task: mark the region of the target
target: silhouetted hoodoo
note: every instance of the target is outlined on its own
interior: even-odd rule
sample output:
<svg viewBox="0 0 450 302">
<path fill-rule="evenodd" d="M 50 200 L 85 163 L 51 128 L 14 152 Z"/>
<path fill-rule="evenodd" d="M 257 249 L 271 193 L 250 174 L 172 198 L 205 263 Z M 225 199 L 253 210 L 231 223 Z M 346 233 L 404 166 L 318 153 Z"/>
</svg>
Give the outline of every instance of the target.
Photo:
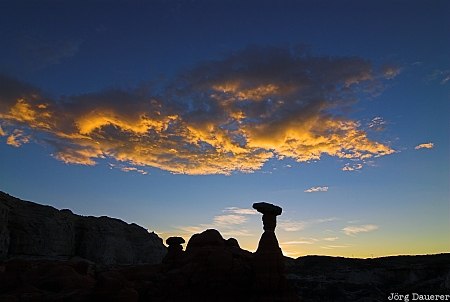
<svg viewBox="0 0 450 302">
<path fill-rule="evenodd" d="M 186 242 L 185 241 L 182 237 L 169 237 L 166 241 L 167 246 L 168 244 L 168 251 L 166 255 L 163 260 L 163 263 L 168 264 L 177 264 L 181 262 L 183 257 L 183 249 L 182 244 Z"/>
<path fill-rule="evenodd" d="M 263 214 L 262 220 L 264 232 L 261 237 L 257 250 L 254 255 L 253 261 L 253 265 L 255 276 L 255 286 L 258 292 L 264 293 L 263 297 L 267 297 L 266 301 L 272 301 L 275 296 L 280 298 L 274 301 L 284 301 L 282 295 L 285 290 L 287 285 L 284 275 L 284 257 L 280 248 L 275 234 L 276 222 L 276 216 L 281 215 L 282 211 L 281 207 L 269 203 L 262 202 L 258 203 L 254 203 L 252 208 Z"/>
</svg>

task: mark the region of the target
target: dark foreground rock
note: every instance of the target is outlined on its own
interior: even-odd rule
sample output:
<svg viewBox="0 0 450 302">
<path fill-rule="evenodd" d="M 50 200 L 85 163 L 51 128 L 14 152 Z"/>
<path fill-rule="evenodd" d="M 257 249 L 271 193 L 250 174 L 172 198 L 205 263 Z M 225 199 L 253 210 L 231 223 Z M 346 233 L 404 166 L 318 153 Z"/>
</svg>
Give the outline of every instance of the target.
<svg viewBox="0 0 450 302">
<path fill-rule="evenodd" d="M 207 230 L 202 233 L 194 235 L 188 243 L 186 251 L 177 250 L 176 254 L 168 254 L 162 264 L 150 265 L 117 266 L 106 268 L 92 267 L 92 263 L 82 259 L 68 261 L 15 259 L 0 263 L 0 301 L 152 301 L 156 302 L 183 301 L 212 301 L 216 302 L 241 301 L 257 302 L 266 301 L 294 302 L 299 301 L 293 288 L 287 284 L 276 292 L 268 292 L 261 288 L 253 264 L 253 253 L 241 249 L 234 240 L 225 240 L 217 230 Z M 178 242 L 182 240 L 169 240 Z"/>
<path fill-rule="evenodd" d="M 120 220 L 107 217 L 86 217 L 74 214 L 69 210 L 58 210 L 52 207 L 21 200 L 4 193 L 0 191 L 0 261 L 14 258 L 67 260 L 76 256 L 92 261 L 99 265 L 109 266 L 119 264 L 135 264 L 148 263 L 153 264 L 160 263 L 166 252 L 166 248 L 158 236 L 135 224 L 128 224 Z"/>
<path fill-rule="evenodd" d="M 449 295 L 446 301 L 450 301 L 450 254 L 408 256 L 398 256 L 367 259 L 357 259 L 337 257 L 317 256 L 307 256 L 287 261 L 287 277 L 296 290 L 302 301 L 306 302 L 327 301 L 356 301 L 360 302 L 367 301 L 389 301 L 388 297 L 392 294 L 409 294 L 409 301 L 413 301 L 413 294 Z"/>
<path fill-rule="evenodd" d="M 412 293 L 425 294 L 450 294 L 450 254 L 422 256 L 403 256 L 373 259 L 355 259 L 331 257 L 308 256 L 287 260 L 286 271 L 289 287 L 277 297 L 263 295 L 254 284 L 254 274 L 251 264 L 252 253 L 226 245 L 198 247 L 194 253 L 185 252 L 184 264 L 176 267 L 167 264 L 120 266 L 103 269 L 91 269 L 92 263 L 81 259 L 70 261 L 13 259 L 0 264 L 0 301 L 153 301 L 157 302 L 166 301 L 296 301 L 350 301 L 388 301 L 390 293 L 408 294 L 411 302 Z"/>
</svg>

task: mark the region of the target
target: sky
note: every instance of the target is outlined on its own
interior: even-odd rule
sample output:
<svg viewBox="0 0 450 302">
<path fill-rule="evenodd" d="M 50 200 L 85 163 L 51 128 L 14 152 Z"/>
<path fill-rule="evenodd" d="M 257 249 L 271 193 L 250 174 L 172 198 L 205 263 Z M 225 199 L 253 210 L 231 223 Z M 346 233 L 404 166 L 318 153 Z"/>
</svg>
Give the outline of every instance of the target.
<svg viewBox="0 0 450 302">
<path fill-rule="evenodd" d="M 450 252 L 450 124 L 450 42 L 450 1 L 261 1 L 31 1 L 0 1 L 0 190 L 17 197 L 62 209 L 67 208 L 80 215 L 108 216 L 139 224 L 162 237 L 181 236 L 188 240 L 192 234 L 211 228 L 218 229 L 225 238 L 236 237 L 243 248 L 254 251 L 262 232 L 261 215 L 252 209 L 252 203 L 264 201 L 281 206 L 276 233 L 284 254 L 293 257 L 313 254 L 364 258 L 404 254 L 426 254 Z"/>
</svg>

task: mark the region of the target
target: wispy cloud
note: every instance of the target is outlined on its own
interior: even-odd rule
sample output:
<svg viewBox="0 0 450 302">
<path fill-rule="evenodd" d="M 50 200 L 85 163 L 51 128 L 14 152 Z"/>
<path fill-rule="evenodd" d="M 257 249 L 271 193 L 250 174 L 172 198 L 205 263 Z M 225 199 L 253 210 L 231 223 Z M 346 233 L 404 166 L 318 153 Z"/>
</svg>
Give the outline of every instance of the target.
<svg viewBox="0 0 450 302">
<path fill-rule="evenodd" d="M 305 221 L 296 221 L 286 220 L 282 220 L 278 222 L 278 227 L 284 230 L 284 231 L 291 232 L 300 231 L 306 228 L 307 224 Z"/>
<path fill-rule="evenodd" d="M 213 222 L 214 220 L 214 225 L 221 226 L 235 225 L 239 225 L 245 223 L 248 219 L 243 215 L 229 214 L 225 214 L 227 215 L 219 215 L 214 217 Z"/>
<path fill-rule="evenodd" d="M 303 221 L 287 219 L 281 219 L 278 223 L 278 227 L 287 232 L 294 232 L 304 230 L 304 229 L 313 225 L 325 223 L 330 222 L 337 220 L 338 219 L 334 217 L 331 217 L 327 218 L 320 218 L 307 220 Z"/>
<path fill-rule="evenodd" d="M 342 229 L 342 230 L 346 235 L 350 236 L 354 236 L 360 233 L 362 233 L 374 231 L 378 229 L 379 227 L 376 225 L 370 224 L 366 224 L 368 225 L 362 225 L 348 226 Z"/>
<path fill-rule="evenodd" d="M 382 68 L 382 72 L 385 78 L 390 79 L 392 79 L 399 75 L 401 71 L 400 67 L 391 65 L 384 65 Z"/>
<path fill-rule="evenodd" d="M 229 207 L 228 207 L 224 209 L 224 212 L 233 214 L 244 215 L 257 215 L 259 214 L 256 210 L 248 208 Z"/>
<path fill-rule="evenodd" d="M 299 238 L 298 240 L 292 241 L 282 242 L 281 245 L 291 245 L 312 244 L 317 243 L 319 240 L 316 238 Z"/>
<path fill-rule="evenodd" d="M 254 215 L 260 215 L 256 210 L 248 208 L 228 207 L 222 210 L 223 214 L 217 215 L 212 218 L 212 222 L 207 224 L 201 224 L 197 226 L 180 226 L 174 227 L 187 236 L 197 233 L 199 233 L 209 228 L 214 228 L 219 230 L 225 236 L 253 236 L 254 234 L 250 233 L 246 226 L 250 217 Z"/>
<path fill-rule="evenodd" d="M 329 187 L 327 186 L 316 186 L 305 190 L 304 192 L 308 193 L 319 192 L 327 192 Z"/>
<path fill-rule="evenodd" d="M 345 165 L 342 169 L 342 171 L 354 171 L 359 170 L 363 168 L 363 165 L 359 163 L 355 164 L 345 164 Z"/>
<path fill-rule="evenodd" d="M 348 248 L 352 246 L 353 245 L 328 245 L 324 246 L 321 246 L 321 248 L 326 249 L 335 249 Z"/>
<path fill-rule="evenodd" d="M 250 215 L 255 215 L 259 214 L 256 210 L 247 208 L 230 207 L 228 207 L 223 210 L 224 214 L 215 216 L 213 219 L 214 223 L 214 225 L 218 226 L 222 226 L 239 225 L 244 223 L 248 220 L 247 216 Z"/>
<path fill-rule="evenodd" d="M 374 117 L 368 124 L 369 129 L 376 131 L 381 131 L 385 130 L 385 125 L 387 124 L 385 120 L 381 117 Z"/>
<path fill-rule="evenodd" d="M 423 149 L 430 149 L 434 148 L 434 143 L 430 142 L 428 143 L 423 143 L 416 146 L 415 147 L 414 149 L 416 150 Z"/>
<path fill-rule="evenodd" d="M 431 81 L 439 81 L 440 84 L 443 85 L 447 84 L 450 80 L 450 69 L 444 69 L 446 70 L 437 69 L 439 70 L 435 70 L 430 74 L 428 76 L 428 80 Z"/>
<path fill-rule="evenodd" d="M 256 236 L 248 230 L 244 228 L 239 228 L 241 229 L 226 229 L 221 232 L 224 236 L 233 237 L 247 237 Z"/>
<path fill-rule="evenodd" d="M 126 166 L 121 164 L 117 164 L 109 163 L 110 168 L 113 169 L 113 168 L 118 169 L 124 172 L 135 172 L 143 175 L 147 175 L 148 173 L 148 172 L 142 169 L 136 168 L 138 167 L 134 167 Z"/>
<path fill-rule="evenodd" d="M 55 158 L 69 164 L 95 165 L 99 159 L 106 158 L 130 166 L 153 167 L 174 173 L 191 174 L 230 174 L 234 172 L 250 173 L 259 170 L 270 159 L 290 158 L 298 162 L 308 162 L 318 160 L 324 155 L 363 163 L 367 159 L 390 154 L 395 151 L 387 145 L 370 139 L 357 121 L 347 117 L 345 112 L 355 102 L 362 91 L 369 93 L 378 87 L 383 79 L 391 78 L 394 73 L 385 67 L 378 71 L 369 61 L 355 57 L 334 57 L 314 56 L 279 48 L 254 48 L 246 49 L 219 60 L 205 62 L 178 76 L 156 95 L 147 87 L 127 90 L 111 90 L 53 99 L 34 87 L 4 76 L 0 76 L 0 125 L 9 133 L 21 128 L 24 137 L 52 147 Z M 54 62 L 75 53 L 78 43 L 63 45 L 63 55 L 54 55 Z"/>
<path fill-rule="evenodd" d="M 322 239 L 325 241 L 335 241 L 339 239 L 339 237 L 327 237 Z"/>
</svg>

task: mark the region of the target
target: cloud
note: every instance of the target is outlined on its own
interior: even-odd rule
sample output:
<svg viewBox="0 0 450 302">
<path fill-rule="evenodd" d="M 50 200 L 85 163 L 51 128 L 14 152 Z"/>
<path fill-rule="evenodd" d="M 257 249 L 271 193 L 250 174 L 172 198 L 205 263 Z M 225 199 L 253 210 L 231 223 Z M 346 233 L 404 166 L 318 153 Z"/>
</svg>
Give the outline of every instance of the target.
<svg viewBox="0 0 450 302">
<path fill-rule="evenodd" d="M 221 232 L 224 236 L 233 237 L 250 237 L 255 235 L 248 230 L 246 229 L 226 229 Z"/>
<path fill-rule="evenodd" d="M 321 246 L 321 248 L 326 249 L 334 249 L 347 248 L 352 246 L 350 245 L 328 245 L 324 246 Z"/>
<path fill-rule="evenodd" d="M 374 117 L 368 124 L 369 129 L 376 131 L 382 131 L 385 129 L 385 125 L 387 124 L 382 117 Z"/>
<path fill-rule="evenodd" d="M 256 210 L 247 208 L 229 207 L 228 207 L 224 209 L 224 212 L 233 214 L 244 215 L 257 215 L 259 214 Z"/>
<path fill-rule="evenodd" d="M 335 241 L 339 239 L 339 237 L 327 237 L 322 239 L 325 241 Z"/>
<path fill-rule="evenodd" d="M 317 187 L 312 187 L 304 191 L 304 192 L 308 193 L 319 192 L 327 192 L 328 190 L 328 186 L 315 186 Z"/>
<path fill-rule="evenodd" d="M 360 233 L 373 231 L 378 229 L 379 227 L 376 225 L 370 224 L 366 224 L 368 225 L 349 226 L 346 227 L 341 230 L 347 235 L 350 236 L 355 236 L 355 235 Z"/>
<path fill-rule="evenodd" d="M 215 216 L 213 219 L 214 226 L 220 227 L 224 227 L 237 225 L 244 224 L 249 219 L 245 216 L 251 215 L 255 215 L 260 214 L 256 210 L 252 209 L 233 207 L 228 207 L 223 210 L 224 214 Z"/>
<path fill-rule="evenodd" d="M 388 65 L 384 65 L 382 68 L 382 72 L 383 76 L 387 79 L 392 79 L 396 77 L 396 76 L 400 74 L 401 70 L 398 66 Z"/>
<path fill-rule="evenodd" d="M 363 165 L 361 163 L 353 164 L 349 164 L 347 163 L 342 169 L 342 171 L 354 171 L 359 170 L 363 168 Z"/>
<path fill-rule="evenodd" d="M 148 173 L 148 172 L 142 169 L 140 169 L 136 167 L 131 167 L 123 165 L 120 165 L 109 163 L 109 165 L 111 169 L 115 168 L 119 169 L 124 172 L 135 172 L 139 173 L 143 175 L 147 175 Z"/>
<path fill-rule="evenodd" d="M 338 218 L 334 217 L 329 217 L 327 218 L 321 218 L 310 220 L 309 222 L 314 224 L 330 222 L 338 220 Z"/>
<path fill-rule="evenodd" d="M 247 218 L 243 215 L 228 214 L 226 215 L 219 215 L 214 217 L 213 222 L 214 220 L 214 225 L 219 226 L 238 225 L 245 223 L 247 220 Z"/>
<path fill-rule="evenodd" d="M 442 70 L 438 70 L 435 70 L 427 77 L 428 81 L 439 81 L 440 84 L 443 85 L 447 84 L 450 80 L 450 69 Z"/>
<path fill-rule="evenodd" d="M 178 76 L 156 95 L 147 87 L 125 90 L 110 90 L 56 99 L 48 97 L 39 89 L 7 77 L 0 75 L 0 124 L 8 132 L 20 129 L 30 133 L 29 139 L 52 147 L 55 158 L 69 164 L 95 165 L 99 159 L 106 158 L 128 166 L 152 167 L 178 174 L 202 175 L 211 174 L 251 173 L 261 169 L 270 158 L 290 158 L 298 162 L 318 161 L 323 155 L 364 163 L 367 159 L 391 154 L 395 151 L 385 144 L 371 140 L 358 122 L 346 117 L 347 110 L 357 102 L 357 95 L 374 93 L 384 77 L 383 70 L 378 71 L 369 61 L 356 57 L 337 57 L 313 56 L 285 49 L 252 47 L 218 60 L 205 62 Z"/>
<path fill-rule="evenodd" d="M 317 238 L 299 238 L 298 240 L 292 241 L 282 242 L 281 245 L 292 245 L 309 244 L 313 244 L 319 241 Z"/>
<path fill-rule="evenodd" d="M 12 134 L 8 136 L 6 143 L 14 147 L 19 147 L 23 144 L 28 143 L 30 139 L 30 136 L 26 135 L 25 135 L 23 131 L 18 129 L 15 129 Z"/>
<path fill-rule="evenodd" d="M 416 146 L 415 147 L 414 149 L 416 150 L 423 149 L 430 149 L 434 148 L 434 143 L 430 142 L 428 143 L 423 143 Z"/>
<path fill-rule="evenodd" d="M 325 223 L 337 220 L 338 219 L 334 217 L 330 217 L 328 218 L 321 218 L 302 221 L 293 220 L 287 219 L 281 219 L 278 223 L 279 228 L 287 232 L 294 232 L 303 230 L 308 227 L 312 225 Z"/>
<path fill-rule="evenodd" d="M 307 224 L 306 222 L 302 221 L 301 221 L 282 220 L 278 222 L 278 227 L 287 232 L 291 232 L 300 231 L 306 228 Z"/>
<path fill-rule="evenodd" d="M 260 215 L 256 210 L 247 208 L 232 207 L 228 207 L 222 210 L 223 214 L 218 215 L 214 216 L 211 223 L 205 224 L 201 224 L 197 226 L 182 226 L 174 227 L 186 236 L 201 232 L 207 229 L 213 228 L 218 230 L 225 236 L 235 236 L 239 237 L 244 236 L 255 236 L 249 230 L 245 228 L 246 224 L 247 224 L 250 217 L 256 215 Z"/>
</svg>

